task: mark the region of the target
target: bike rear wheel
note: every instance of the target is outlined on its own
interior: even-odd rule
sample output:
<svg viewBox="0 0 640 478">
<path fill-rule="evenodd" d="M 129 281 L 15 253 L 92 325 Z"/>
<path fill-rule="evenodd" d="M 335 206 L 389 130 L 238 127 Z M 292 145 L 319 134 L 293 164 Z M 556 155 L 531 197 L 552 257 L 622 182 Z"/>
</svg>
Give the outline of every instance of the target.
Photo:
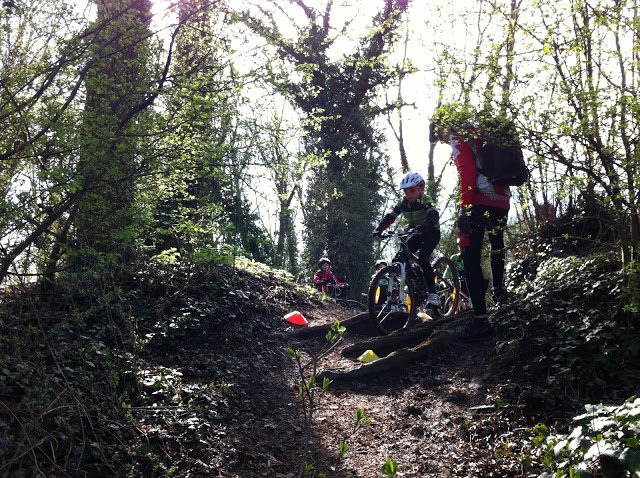
<svg viewBox="0 0 640 478">
<path fill-rule="evenodd" d="M 376 328 L 382 335 L 386 335 L 395 330 L 405 327 L 413 321 L 418 311 L 416 296 L 413 286 L 410 281 L 402 284 L 399 278 L 400 270 L 397 265 L 390 265 L 382 268 L 372 278 L 368 293 L 368 307 L 370 316 Z M 400 292 L 402 286 L 404 294 L 404 300 L 400 300 Z"/>
<path fill-rule="evenodd" d="M 437 291 L 440 296 L 441 307 L 439 313 L 445 317 L 454 315 L 459 312 L 460 300 L 460 281 L 458 272 L 453 261 L 446 257 L 441 257 L 435 262 L 433 266 Z M 448 271 L 449 277 L 444 277 L 445 271 Z"/>
</svg>

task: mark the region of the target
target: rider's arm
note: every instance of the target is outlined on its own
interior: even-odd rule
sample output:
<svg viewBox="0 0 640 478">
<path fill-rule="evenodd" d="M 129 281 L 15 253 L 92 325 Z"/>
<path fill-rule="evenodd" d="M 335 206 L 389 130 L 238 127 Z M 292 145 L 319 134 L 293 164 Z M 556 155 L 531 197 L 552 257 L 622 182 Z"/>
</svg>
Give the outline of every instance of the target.
<svg viewBox="0 0 640 478">
<path fill-rule="evenodd" d="M 423 226 L 424 230 L 429 231 L 437 227 L 440 222 L 440 214 L 437 209 L 432 207 L 427 214 L 427 218 L 424 222 Z"/>
<path fill-rule="evenodd" d="M 323 281 L 322 276 L 322 270 L 317 270 L 314 276 L 314 282 L 316 285 L 320 285 Z"/>
<path fill-rule="evenodd" d="M 333 282 L 338 285 L 344 285 L 344 283 L 339 280 L 338 279 L 336 275 L 332 272 L 330 272 L 329 279 Z"/>
<path fill-rule="evenodd" d="M 400 204 L 399 204 L 394 207 L 392 211 L 385 215 L 380 223 L 374 231 L 374 234 L 379 234 L 386 230 L 390 225 L 394 223 L 397 218 L 402 211 Z"/>
<path fill-rule="evenodd" d="M 439 215 L 438 211 L 434 208 L 430 208 L 427 214 L 425 221 L 421 226 L 421 232 L 430 232 L 438 226 L 439 222 Z"/>
</svg>

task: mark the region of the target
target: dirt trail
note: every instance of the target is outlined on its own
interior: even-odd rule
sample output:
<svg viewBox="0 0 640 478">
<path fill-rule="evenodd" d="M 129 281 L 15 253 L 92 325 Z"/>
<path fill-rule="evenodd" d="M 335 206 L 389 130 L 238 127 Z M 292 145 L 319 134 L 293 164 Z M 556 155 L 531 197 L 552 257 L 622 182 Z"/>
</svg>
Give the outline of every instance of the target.
<svg viewBox="0 0 640 478">
<path fill-rule="evenodd" d="M 361 381 L 337 381 L 319 399 L 313 429 L 312 462 L 317 472 L 347 478 L 383 477 L 382 466 L 389 457 L 398 465 L 398 477 L 497 477 L 538 476 L 521 474 L 520 453 L 529 453 L 530 437 L 524 430 L 529 426 L 514 395 L 514 402 L 495 406 L 501 384 L 492 371 L 495 346 L 494 337 L 470 343 L 456 342 L 436 357 L 413 365 L 404 370 Z M 217 387 L 212 401 L 218 409 L 219 417 L 200 433 L 197 444 L 162 445 L 169 455 L 181 453 L 177 467 L 189 470 L 190 476 L 212 476 L 246 478 L 297 476 L 302 450 L 303 423 L 301 401 L 297 394 L 298 375 L 292 359 L 283 352 L 287 345 L 307 352 L 321 349 L 325 338 L 294 339 L 294 328 L 277 318 L 268 321 L 255 317 L 252 333 L 225 325 L 223 346 L 216 348 L 194 341 L 179 354 L 152 358 L 156 365 L 171 367 L 188 365 L 193 374 L 183 374 L 183 388 L 208 383 L 228 383 L 226 395 Z M 320 369 L 355 367 L 359 363 L 343 358 L 339 351 L 350 344 L 376 334 L 371 330 L 356 334 L 348 331 L 341 345 L 321 361 Z M 310 320 L 311 326 L 346 319 L 350 314 L 334 305 L 299 308 Z M 347 439 L 349 450 L 341 461 L 337 462 L 339 440 L 351 433 L 357 408 L 363 408 L 371 424 Z M 336 475 L 331 467 L 338 464 Z"/>
</svg>

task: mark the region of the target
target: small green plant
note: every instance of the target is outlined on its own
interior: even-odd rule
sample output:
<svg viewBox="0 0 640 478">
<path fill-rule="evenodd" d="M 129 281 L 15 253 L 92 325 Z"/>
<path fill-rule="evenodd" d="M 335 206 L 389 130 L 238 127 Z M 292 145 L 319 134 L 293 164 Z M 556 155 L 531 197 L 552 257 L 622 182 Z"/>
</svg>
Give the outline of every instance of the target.
<svg viewBox="0 0 640 478">
<path fill-rule="evenodd" d="M 304 445 L 298 478 L 316 477 L 315 467 L 309 460 L 310 452 L 312 444 L 311 439 L 311 433 L 314 422 L 314 414 L 317 409 L 319 392 L 326 393 L 331 382 L 328 378 L 324 377 L 321 384 L 317 384 L 317 369 L 320 359 L 329 354 L 341 341 L 347 329 L 336 320 L 325 336 L 326 344 L 318 354 L 308 354 L 310 358 L 308 362 L 303 364 L 303 356 L 302 352 L 291 347 L 286 348 L 286 353 L 294 359 L 298 367 L 299 379 L 298 394 L 301 400 L 304 422 Z M 340 462 L 349 450 L 348 440 L 362 428 L 370 424 L 370 419 L 365 416 L 364 409 L 357 407 L 352 428 L 340 440 L 338 444 L 338 451 L 335 464 L 332 468 L 334 477 L 336 477 Z M 318 478 L 327 476 L 323 473 L 319 473 Z M 310 373 L 306 370 L 310 368 Z"/>
<path fill-rule="evenodd" d="M 338 446 L 338 454 L 333 469 L 335 470 L 334 475 L 335 477 L 341 461 L 344 456 L 345 456 L 349 449 L 348 444 L 349 439 L 355 435 L 359 430 L 370 425 L 371 421 L 367 416 L 366 418 L 363 408 L 358 407 L 356 410 L 355 419 L 349 432 L 349 433 L 342 437 Z"/>
<path fill-rule="evenodd" d="M 382 468 L 382 470 L 386 477 L 391 478 L 395 478 L 397 474 L 397 465 L 390 457 L 384 464 Z"/>
</svg>

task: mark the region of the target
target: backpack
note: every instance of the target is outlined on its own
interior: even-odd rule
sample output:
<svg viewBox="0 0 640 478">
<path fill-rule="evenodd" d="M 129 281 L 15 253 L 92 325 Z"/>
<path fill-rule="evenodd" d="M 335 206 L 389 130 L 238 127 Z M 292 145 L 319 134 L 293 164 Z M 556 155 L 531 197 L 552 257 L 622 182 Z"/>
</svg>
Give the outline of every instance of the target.
<svg viewBox="0 0 640 478">
<path fill-rule="evenodd" d="M 483 135 L 483 145 L 480 152 L 472 147 L 478 171 L 493 183 L 505 186 L 521 186 L 528 180 L 530 174 L 524 159 L 522 150 L 518 140 L 514 138 L 513 129 L 510 125 L 499 128 L 490 128 L 491 134 Z"/>
</svg>

